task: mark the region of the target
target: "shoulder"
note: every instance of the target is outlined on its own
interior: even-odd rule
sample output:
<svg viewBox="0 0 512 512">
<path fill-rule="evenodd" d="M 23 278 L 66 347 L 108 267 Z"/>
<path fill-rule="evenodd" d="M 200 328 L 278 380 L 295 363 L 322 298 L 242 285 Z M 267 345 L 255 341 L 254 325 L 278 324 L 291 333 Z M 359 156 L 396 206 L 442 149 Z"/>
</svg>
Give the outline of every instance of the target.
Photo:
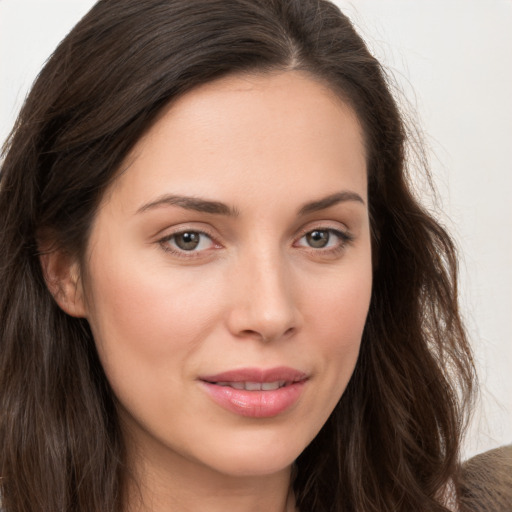
<svg viewBox="0 0 512 512">
<path fill-rule="evenodd" d="M 461 493 L 462 511 L 467 512 L 512 512 L 512 445 L 508 445 L 478 455 L 465 462 L 462 467 L 461 484 Z"/>
</svg>

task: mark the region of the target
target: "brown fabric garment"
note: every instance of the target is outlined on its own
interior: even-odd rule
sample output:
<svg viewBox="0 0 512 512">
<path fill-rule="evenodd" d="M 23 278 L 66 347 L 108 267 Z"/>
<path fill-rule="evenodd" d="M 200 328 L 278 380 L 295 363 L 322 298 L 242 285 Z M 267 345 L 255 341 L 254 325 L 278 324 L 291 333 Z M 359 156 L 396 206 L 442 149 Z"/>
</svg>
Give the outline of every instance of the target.
<svg viewBox="0 0 512 512">
<path fill-rule="evenodd" d="M 462 477 L 461 496 L 462 512 L 512 512 L 512 445 L 507 445 L 475 456 L 464 463 L 462 469 Z"/>
</svg>

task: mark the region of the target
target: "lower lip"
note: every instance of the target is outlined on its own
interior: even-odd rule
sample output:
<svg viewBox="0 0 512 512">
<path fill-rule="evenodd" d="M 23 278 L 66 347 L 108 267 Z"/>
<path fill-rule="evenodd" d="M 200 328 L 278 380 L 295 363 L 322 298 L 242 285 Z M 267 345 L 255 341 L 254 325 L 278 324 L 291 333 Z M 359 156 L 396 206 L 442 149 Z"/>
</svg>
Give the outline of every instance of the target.
<svg viewBox="0 0 512 512">
<path fill-rule="evenodd" d="M 306 380 L 304 380 L 287 385 L 275 390 L 261 391 L 263 390 L 252 391 L 240 390 L 227 386 L 222 386 L 207 382 L 202 381 L 204 387 L 215 402 L 222 407 L 229 411 L 242 416 L 257 418 L 267 418 L 277 416 L 293 406 L 298 400 L 304 387 Z"/>
</svg>

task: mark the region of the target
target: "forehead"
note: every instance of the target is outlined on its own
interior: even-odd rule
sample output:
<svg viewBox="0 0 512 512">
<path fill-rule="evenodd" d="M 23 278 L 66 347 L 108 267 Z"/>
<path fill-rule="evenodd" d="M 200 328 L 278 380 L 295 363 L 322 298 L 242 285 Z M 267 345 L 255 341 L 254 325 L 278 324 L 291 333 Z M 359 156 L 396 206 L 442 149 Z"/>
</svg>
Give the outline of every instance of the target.
<svg viewBox="0 0 512 512">
<path fill-rule="evenodd" d="M 183 95 L 166 108 L 153 126 L 136 145 L 126 161 L 125 169 L 113 187 L 138 197 L 165 192 L 170 188 L 176 193 L 207 196 L 230 196 L 261 190 L 288 193 L 292 184 L 299 193 L 307 193 L 311 196 L 325 195 L 325 188 L 342 187 L 341 181 L 348 181 L 361 192 L 366 193 L 366 161 L 361 127 L 353 110 L 325 85 L 302 72 L 289 71 L 277 73 L 233 75 L 202 85 Z M 303 182 L 303 190 L 298 190 Z"/>
</svg>

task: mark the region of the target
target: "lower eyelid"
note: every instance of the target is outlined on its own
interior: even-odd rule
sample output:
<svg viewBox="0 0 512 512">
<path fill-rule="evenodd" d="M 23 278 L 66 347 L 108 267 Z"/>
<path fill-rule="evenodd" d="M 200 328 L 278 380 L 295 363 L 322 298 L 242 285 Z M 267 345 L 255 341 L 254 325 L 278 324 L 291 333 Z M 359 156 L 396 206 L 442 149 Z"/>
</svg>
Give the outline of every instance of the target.
<svg viewBox="0 0 512 512">
<path fill-rule="evenodd" d="M 211 246 L 220 246 L 208 232 L 202 230 L 196 229 L 180 229 L 180 230 L 169 234 L 159 239 L 157 242 L 165 251 L 181 255 L 188 257 L 198 256 L 205 251 L 207 251 L 210 247 L 198 250 L 188 250 L 182 249 L 176 246 L 176 242 L 172 245 L 169 243 L 174 239 L 181 234 L 188 233 L 196 233 L 202 236 L 207 237 L 210 241 Z"/>
<path fill-rule="evenodd" d="M 185 257 L 196 257 L 213 248 L 220 248 L 221 246 L 210 233 L 204 230 L 196 229 L 187 229 L 180 229 L 161 238 L 157 242 L 166 252 L 170 252 Z M 322 253 L 334 252 L 344 248 L 354 240 L 354 236 L 350 233 L 341 229 L 330 227 L 323 227 L 319 226 L 302 232 L 294 244 L 295 245 L 308 234 L 314 231 L 326 231 L 335 236 L 340 240 L 333 247 L 320 248 L 316 248 L 306 245 L 302 246 L 315 252 Z M 206 237 L 210 240 L 209 247 L 198 250 L 191 250 L 187 251 L 169 243 L 175 237 L 186 232 L 193 232 Z"/>
<path fill-rule="evenodd" d="M 326 231 L 334 235 L 340 239 L 342 245 L 346 245 L 354 240 L 354 236 L 348 232 L 340 229 L 328 227 L 316 227 L 318 228 L 309 229 L 301 234 L 297 239 L 298 242 L 300 240 L 310 233 L 317 231 Z M 320 249 L 314 249 L 317 250 L 322 250 Z"/>
</svg>

